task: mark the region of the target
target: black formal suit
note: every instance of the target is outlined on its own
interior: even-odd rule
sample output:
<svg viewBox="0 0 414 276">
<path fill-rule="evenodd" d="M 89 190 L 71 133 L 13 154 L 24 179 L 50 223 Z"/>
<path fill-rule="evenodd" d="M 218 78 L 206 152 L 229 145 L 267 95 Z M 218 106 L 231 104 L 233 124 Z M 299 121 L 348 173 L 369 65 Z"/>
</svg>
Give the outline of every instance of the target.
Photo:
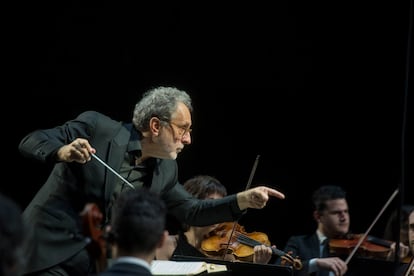
<svg viewBox="0 0 414 276">
<path fill-rule="evenodd" d="M 81 221 L 79 214 L 83 209 L 86 203 L 96 202 L 106 218 L 109 211 L 108 206 L 116 184 L 120 179 L 94 158 L 85 164 L 60 162 L 56 162 L 56 153 L 59 148 L 80 137 L 88 139 L 89 143 L 97 150 L 96 155 L 117 172 L 124 160 L 128 144 L 133 137 L 137 138 L 136 142 L 140 149 L 140 140 L 139 135 L 131 135 L 135 130 L 131 125 L 116 121 L 102 114 L 92 111 L 88 111 L 81 114 L 75 119 L 54 128 L 32 132 L 22 139 L 19 149 L 23 156 L 54 164 L 53 170 L 44 184 L 23 212 L 23 218 L 34 230 L 34 237 L 26 250 L 27 262 L 27 272 L 38 271 L 58 264 L 84 249 L 88 241 L 84 236 Z M 201 226 L 238 219 L 244 213 L 238 208 L 236 195 L 212 201 L 196 200 L 178 183 L 178 168 L 175 160 L 156 159 L 150 189 L 159 194 L 166 203 L 170 213 L 188 224 Z"/>
<path fill-rule="evenodd" d="M 120 276 L 118 275 L 127 276 L 152 276 L 152 274 L 150 270 L 149 270 L 145 267 L 141 265 L 130 263 L 124 262 L 120 262 L 114 264 L 105 271 L 97 275 L 102 276 Z"/>
<path fill-rule="evenodd" d="M 301 270 L 295 270 L 294 273 L 295 276 L 302 276 L 309 275 L 308 273 L 309 263 L 310 259 L 315 258 L 320 258 L 320 243 L 318 237 L 316 233 L 308 235 L 303 235 L 291 236 L 288 240 L 284 248 L 284 252 L 291 252 L 292 257 L 298 257 L 302 261 L 303 267 Z M 319 272 L 320 273 L 315 273 L 312 275 L 328 275 L 328 272 Z M 329 249 L 330 248 L 326 247 L 325 252 L 325 256 L 323 257 L 328 257 L 329 253 Z M 280 264 L 281 259 L 277 259 L 277 264 Z"/>
</svg>

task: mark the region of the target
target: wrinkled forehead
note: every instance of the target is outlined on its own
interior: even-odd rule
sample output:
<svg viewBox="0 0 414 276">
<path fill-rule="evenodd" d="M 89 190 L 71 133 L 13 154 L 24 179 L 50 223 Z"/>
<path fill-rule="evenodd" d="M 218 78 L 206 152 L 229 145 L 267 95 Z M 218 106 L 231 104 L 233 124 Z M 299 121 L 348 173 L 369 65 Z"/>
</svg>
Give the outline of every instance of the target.
<svg viewBox="0 0 414 276">
<path fill-rule="evenodd" d="M 183 103 L 182 102 L 178 102 L 176 111 L 172 114 L 172 118 L 170 118 L 176 122 L 177 122 L 188 125 L 191 125 L 192 123 L 191 113 L 187 106 Z"/>
</svg>

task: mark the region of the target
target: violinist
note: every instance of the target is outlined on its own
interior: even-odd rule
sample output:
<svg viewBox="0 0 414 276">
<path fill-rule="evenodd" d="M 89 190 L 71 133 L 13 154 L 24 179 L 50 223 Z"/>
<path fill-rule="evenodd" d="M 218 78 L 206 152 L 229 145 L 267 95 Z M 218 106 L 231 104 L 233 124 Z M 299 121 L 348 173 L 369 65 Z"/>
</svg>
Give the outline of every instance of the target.
<svg viewBox="0 0 414 276">
<path fill-rule="evenodd" d="M 409 245 L 411 258 L 408 263 L 408 268 L 405 273 L 404 275 L 407 276 L 414 276 L 414 210 L 412 209 L 408 215 L 408 243 Z"/>
<path fill-rule="evenodd" d="M 303 269 L 294 271 L 294 276 L 315 275 L 319 276 L 331 275 L 340 276 L 345 274 L 348 268 L 347 264 L 339 257 L 329 255 L 329 239 L 334 238 L 339 238 L 346 235 L 349 231 L 350 221 L 350 217 L 346 197 L 346 193 L 340 186 L 328 185 L 321 187 L 314 192 L 312 197 L 314 207 L 313 216 L 317 224 L 317 228 L 314 234 L 291 236 L 288 240 L 283 250 L 301 258 L 303 265 Z M 276 264 L 281 264 L 279 259 Z"/>
<path fill-rule="evenodd" d="M 166 241 L 163 247 L 157 249 L 156 255 L 156 259 L 161 260 L 168 260 L 177 255 L 181 256 L 204 257 L 212 257 L 214 256 L 209 256 L 202 250 L 201 245 L 203 241 L 219 224 L 200 227 L 183 225 L 183 231 L 178 231 L 178 235 L 170 235 Z M 186 190 L 198 199 L 207 200 L 222 198 L 227 195 L 226 188 L 214 177 L 206 175 L 199 175 L 187 180 L 183 185 Z M 253 262 L 265 264 L 268 263 L 272 256 L 272 251 L 268 246 L 262 245 L 254 246 Z M 236 260 L 232 254 L 228 254 L 225 259 L 231 261 Z"/>
<path fill-rule="evenodd" d="M 414 205 L 405 204 L 401 206 L 400 215 L 400 219 L 398 221 L 397 210 L 393 211 L 388 219 L 385 229 L 384 234 L 384 239 L 391 241 L 396 239 L 399 234 L 400 246 L 399 258 L 404 261 L 407 260 L 413 256 L 410 252 L 409 243 L 409 216 L 412 211 L 414 211 Z M 390 250 L 387 256 L 387 260 L 393 260 L 395 253 L 395 241 L 390 244 Z M 398 227 L 398 223 L 401 225 Z"/>
<path fill-rule="evenodd" d="M 414 210 L 412 210 L 409 215 L 408 218 L 408 241 L 410 249 L 411 255 L 413 258 L 414 254 Z"/>
</svg>

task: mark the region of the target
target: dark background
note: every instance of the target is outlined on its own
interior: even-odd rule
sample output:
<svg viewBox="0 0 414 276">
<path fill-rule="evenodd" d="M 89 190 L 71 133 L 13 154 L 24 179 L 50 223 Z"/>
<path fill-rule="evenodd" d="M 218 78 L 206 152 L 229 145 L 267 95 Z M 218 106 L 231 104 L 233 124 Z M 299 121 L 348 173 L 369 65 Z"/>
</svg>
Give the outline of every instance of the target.
<svg viewBox="0 0 414 276">
<path fill-rule="evenodd" d="M 404 96 L 412 93 L 412 76 L 409 82 L 408 50 L 409 30 L 409 1 L 356 2 L 318 3 L 287 1 L 227 5 L 199 3 L 129 4 L 104 1 L 88 2 L 69 1 L 61 5 L 53 2 L 17 4 L 8 11 L 3 43 L 6 47 L 5 84 L 3 94 L 3 169 L 6 175 L 0 190 L 14 199 L 24 208 L 45 180 L 51 168 L 23 158 L 17 150 L 18 143 L 29 131 L 61 124 L 85 110 L 98 110 L 118 120 L 130 121 L 134 105 L 146 89 L 161 85 L 171 85 L 188 91 L 192 97 L 195 109 L 193 117 L 193 143 L 178 156 L 181 182 L 197 174 L 209 174 L 221 180 L 231 194 L 245 189 L 256 156 L 261 155 L 251 186 L 265 184 L 286 193 L 286 200 L 271 199 L 264 210 L 249 210 L 240 222 L 249 231 L 266 232 L 273 243 L 282 248 L 289 235 L 314 231 L 310 198 L 312 191 L 322 184 L 339 184 L 347 190 L 353 231 L 359 234 L 366 231 L 391 195 L 401 183 L 405 184 L 403 202 L 413 204 L 412 172 L 407 165 L 412 157 L 412 98 Z M 399 201 L 397 197 L 376 224 L 371 233 L 381 236 L 386 218 Z"/>
</svg>

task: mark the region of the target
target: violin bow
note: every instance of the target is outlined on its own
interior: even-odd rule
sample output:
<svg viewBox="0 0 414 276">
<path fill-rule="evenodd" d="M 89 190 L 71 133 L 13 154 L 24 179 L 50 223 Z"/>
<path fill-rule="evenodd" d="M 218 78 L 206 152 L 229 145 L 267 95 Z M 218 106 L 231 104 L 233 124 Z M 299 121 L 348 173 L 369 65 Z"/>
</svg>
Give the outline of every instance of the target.
<svg viewBox="0 0 414 276">
<path fill-rule="evenodd" d="M 118 173 L 101 159 L 95 154 L 91 152 L 91 156 L 94 158 L 108 169 L 115 175 L 125 183 L 133 189 L 135 189 L 135 187 L 128 181 Z M 76 147 L 79 149 L 82 149 L 84 146 L 80 144 L 75 146 Z"/>
<path fill-rule="evenodd" d="M 258 160 L 259 162 L 260 155 L 257 155 L 257 156 L 254 163 L 248 180 L 245 190 L 247 190 L 250 188 L 253 178 L 255 174 L 256 169 L 258 165 Z M 233 224 L 232 230 L 229 237 L 226 247 L 226 249 L 224 252 L 223 256 L 223 260 L 224 260 L 227 252 L 231 243 L 232 237 L 235 231 L 235 230 L 238 220 L 235 220 Z"/>
<path fill-rule="evenodd" d="M 381 216 L 388 206 L 398 193 L 399 191 L 397 188 L 390 197 L 377 216 L 367 230 L 360 238 L 358 242 L 346 259 L 345 263 L 348 264 L 351 259 L 358 249 L 367 236 L 370 231 L 377 221 Z"/>
</svg>

